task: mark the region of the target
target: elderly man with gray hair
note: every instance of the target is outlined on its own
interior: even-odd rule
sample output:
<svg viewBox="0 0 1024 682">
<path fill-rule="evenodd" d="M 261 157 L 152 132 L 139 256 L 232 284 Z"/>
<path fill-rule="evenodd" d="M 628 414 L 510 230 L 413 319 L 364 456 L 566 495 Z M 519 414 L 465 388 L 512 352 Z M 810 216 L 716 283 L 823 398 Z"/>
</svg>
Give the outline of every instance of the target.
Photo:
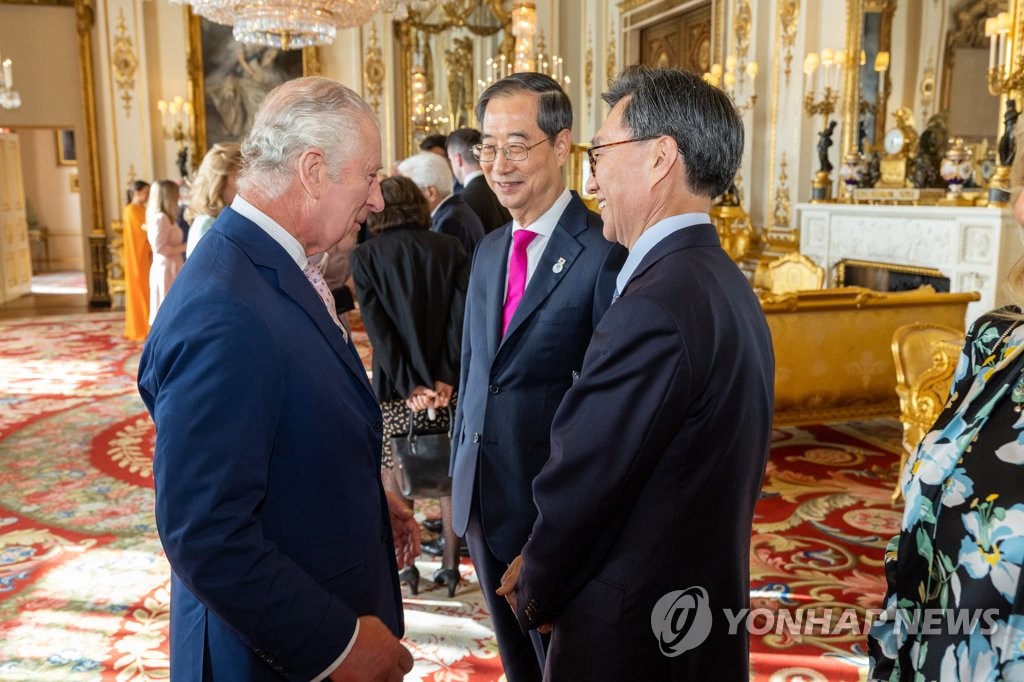
<svg viewBox="0 0 1024 682">
<path fill-rule="evenodd" d="M 477 242 L 484 236 L 484 227 L 478 215 L 458 194 L 454 194 L 452 172 L 446 157 L 430 152 L 421 152 L 406 159 L 398 164 L 398 172 L 411 179 L 420 189 L 426 199 L 431 212 L 433 231 L 453 236 L 459 239 L 468 255 L 472 255 Z"/>
<path fill-rule="evenodd" d="M 412 655 L 399 643 L 404 620 L 397 573 L 418 554 L 418 529 L 408 509 L 383 491 L 379 475 L 382 425 L 378 403 L 346 329 L 336 317 L 330 292 L 309 259 L 333 247 L 384 206 L 377 175 L 381 166 L 380 135 L 374 113 L 354 92 L 327 78 L 301 78 L 278 86 L 264 101 L 242 146 L 243 168 L 233 204 L 222 211 L 162 307 L 149 336 L 139 365 L 139 391 L 157 427 L 154 467 L 157 527 L 171 568 L 170 663 L 173 680 L 400 680 L 412 667 Z"/>
</svg>

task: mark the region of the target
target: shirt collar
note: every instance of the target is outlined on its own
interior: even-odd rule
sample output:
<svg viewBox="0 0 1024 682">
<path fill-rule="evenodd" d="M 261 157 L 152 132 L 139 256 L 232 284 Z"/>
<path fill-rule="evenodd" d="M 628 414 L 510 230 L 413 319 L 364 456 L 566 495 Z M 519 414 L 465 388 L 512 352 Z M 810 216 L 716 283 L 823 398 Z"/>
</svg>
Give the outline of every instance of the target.
<svg viewBox="0 0 1024 682">
<path fill-rule="evenodd" d="M 236 194 L 231 206 L 233 210 L 254 223 L 263 230 L 288 253 L 289 257 L 297 264 L 300 269 L 304 269 L 308 262 L 304 249 L 297 239 L 278 223 L 263 212 L 244 199 L 240 194 Z"/>
<path fill-rule="evenodd" d="M 455 195 L 454 193 L 448 195 L 444 198 L 436 205 L 431 213 L 432 218 L 440 208 L 447 202 L 452 199 Z"/>
<path fill-rule="evenodd" d="M 525 228 L 546 238 L 550 238 L 562 215 L 573 197 L 571 193 L 566 187 L 562 193 L 554 202 L 551 207 L 527 228 Z M 517 221 L 513 220 L 513 231 L 524 229 Z"/>
<path fill-rule="evenodd" d="M 634 244 L 616 279 L 616 291 L 621 295 L 633 274 L 645 256 L 661 241 L 676 231 L 695 225 L 711 223 L 710 218 L 707 213 L 687 213 L 666 218 L 658 222 L 643 232 Z"/>
</svg>

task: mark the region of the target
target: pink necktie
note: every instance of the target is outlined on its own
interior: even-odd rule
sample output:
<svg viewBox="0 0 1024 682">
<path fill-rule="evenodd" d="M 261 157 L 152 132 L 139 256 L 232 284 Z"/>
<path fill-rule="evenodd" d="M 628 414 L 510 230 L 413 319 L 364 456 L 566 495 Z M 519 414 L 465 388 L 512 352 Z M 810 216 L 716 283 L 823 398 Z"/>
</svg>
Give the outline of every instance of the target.
<svg viewBox="0 0 1024 682">
<path fill-rule="evenodd" d="M 332 319 L 342 332 L 343 338 L 347 344 L 348 340 L 348 331 L 338 317 L 336 311 L 334 298 L 319 269 L 312 262 L 308 262 L 303 272 L 325 305 Z"/>
<path fill-rule="evenodd" d="M 506 333 L 510 322 L 523 295 L 526 286 L 528 262 L 527 255 L 527 247 L 538 234 L 525 229 L 513 231 L 513 246 L 508 275 L 507 293 L 504 308 L 502 335 Z"/>
</svg>

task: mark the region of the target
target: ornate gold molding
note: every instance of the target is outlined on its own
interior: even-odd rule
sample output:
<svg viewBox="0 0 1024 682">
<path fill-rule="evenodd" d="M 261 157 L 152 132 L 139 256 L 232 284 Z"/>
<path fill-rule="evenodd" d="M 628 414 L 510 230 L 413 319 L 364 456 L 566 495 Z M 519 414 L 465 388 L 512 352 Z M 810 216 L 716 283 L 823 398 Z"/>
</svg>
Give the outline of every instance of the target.
<svg viewBox="0 0 1024 682">
<path fill-rule="evenodd" d="M 789 227 L 791 223 L 791 202 L 788 181 L 786 153 L 783 150 L 779 170 L 779 174 L 773 199 L 772 220 L 773 227 Z"/>
<path fill-rule="evenodd" d="M 842 120 L 843 125 L 840 151 L 855 148 L 857 144 L 859 93 L 859 55 L 861 50 L 863 27 L 863 8 L 864 0 L 846 0 L 846 52 L 848 62 L 844 71 Z"/>
<path fill-rule="evenodd" d="M 614 80 L 616 75 L 616 57 L 615 34 L 614 29 L 610 35 L 606 52 L 605 67 L 605 72 L 606 82 L 610 82 Z"/>
<path fill-rule="evenodd" d="M 593 41 L 593 37 L 592 30 L 588 29 L 587 45 L 585 58 L 584 71 L 584 89 L 587 113 L 590 114 L 592 109 L 593 91 L 594 62 Z"/>
<path fill-rule="evenodd" d="M 113 79 L 120 91 L 126 115 L 130 115 L 132 97 L 135 86 L 134 75 L 138 63 L 132 40 L 127 30 L 123 9 L 119 8 L 119 15 L 116 29 L 111 58 L 111 67 Z"/>
<path fill-rule="evenodd" d="M 366 51 L 364 55 L 363 74 L 365 93 L 372 108 L 379 113 L 380 98 L 382 94 L 385 75 L 385 66 L 381 49 L 379 45 L 376 25 L 371 23 L 369 36 Z"/>
<path fill-rule="evenodd" d="M 779 5 L 778 18 L 779 35 L 781 39 L 781 44 L 784 55 L 785 68 L 784 72 L 786 85 L 788 88 L 792 70 L 791 65 L 797 33 L 800 10 L 799 0 L 782 0 Z"/>
<path fill-rule="evenodd" d="M 745 0 L 738 0 L 733 17 L 734 29 L 734 34 L 736 41 L 736 54 L 740 62 L 744 61 L 748 55 L 750 43 L 751 27 L 752 21 L 750 4 Z"/>
</svg>

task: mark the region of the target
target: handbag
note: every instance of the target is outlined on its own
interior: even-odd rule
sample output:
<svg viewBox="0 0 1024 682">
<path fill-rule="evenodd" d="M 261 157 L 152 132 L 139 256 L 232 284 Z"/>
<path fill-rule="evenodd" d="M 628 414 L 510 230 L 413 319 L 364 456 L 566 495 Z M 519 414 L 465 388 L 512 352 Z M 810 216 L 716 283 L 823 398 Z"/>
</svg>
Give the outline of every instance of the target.
<svg viewBox="0 0 1024 682">
<path fill-rule="evenodd" d="M 452 427 L 451 410 L 448 406 L 448 429 L 441 432 L 418 428 L 415 423 L 415 413 L 410 410 L 408 434 L 391 437 L 392 453 L 402 494 L 408 498 L 435 498 L 449 496 L 451 492 L 451 480 L 449 473 Z"/>
</svg>

